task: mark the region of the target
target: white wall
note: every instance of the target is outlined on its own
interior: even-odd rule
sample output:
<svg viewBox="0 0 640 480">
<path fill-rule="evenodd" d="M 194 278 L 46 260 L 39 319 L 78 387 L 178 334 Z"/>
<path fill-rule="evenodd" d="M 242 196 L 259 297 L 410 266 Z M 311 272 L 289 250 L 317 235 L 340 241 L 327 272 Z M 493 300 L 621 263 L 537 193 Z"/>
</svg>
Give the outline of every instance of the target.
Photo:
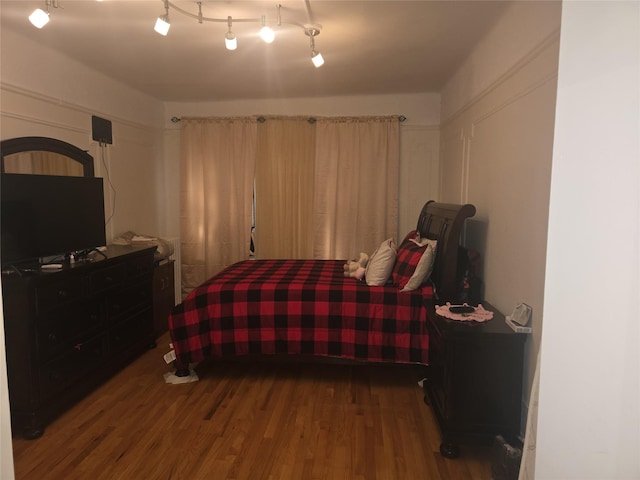
<svg viewBox="0 0 640 480">
<path fill-rule="evenodd" d="M 521 62 L 526 62 L 532 51 L 542 40 L 554 35 L 558 31 L 561 2 L 556 0 L 544 1 L 516 1 L 509 6 L 494 26 L 476 46 L 442 90 L 442 104 L 441 109 L 443 122 L 465 109 L 471 99 L 480 97 L 482 93 L 493 88 L 496 82 Z"/>
<path fill-rule="evenodd" d="M 518 301 L 534 302 L 534 334 L 528 344 L 525 398 L 531 382 L 538 348 L 541 354 L 539 400 L 531 431 L 537 434 L 523 458 L 522 479 L 640 479 L 640 358 L 637 347 L 640 340 L 637 306 L 639 302 L 640 190 L 640 2 L 568 2 L 561 6 L 547 2 L 524 2 L 513 4 L 442 92 L 442 197 L 471 202 L 480 206 L 478 218 L 486 223 L 486 233 L 471 224 L 466 240 L 484 247 L 489 265 L 486 297 L 507 311 Z M 525 172 L 526 182 L 519 193 L 509 173 Z M 559 79 L 554 80 L 554 56 L 559 54 Z M 510 239 L 496 249 L 496 237 Z M 562 14 L 559 41 L 554 31 Z M 523 278 L 509 273 L 520 270 L 528 272 Z M 545 14 L 531 12 L 534 7 L 546 10 Z M 536 41 L 534 34 L 539 27 L 541 34 Z"/>
<path fill-rule="evenodd" d="M 165 166 L 167 174 L 166 191 L 171 198 L 179 198 L 179 132 L 180 124 L 171 122 L 171 117 L 215 117 L 261 115 L 305 115 L 328 116 L 383 115 L 403 115 L 408 119 L 401 124 L 400 194 L 399 203 L 400 212 L 398 237 L 415 227 L 420 209 L 425 202 L 438 196 L 439 161 L 438 157 L 439 139 L 440 95 L 431 93 L 418 94 L 380 95 L 262 100 L 243 100 L 189 103 L 167 103 L 165 107 Z M 179 236 L 179 205 L 169 205 L 167 212 L 167 230 L 171 236 Z"/>
<path fill-rule="evenodd" d="M 473 203 L 477 209 L 476 216 L 467 221 L 464 244 L 480 252 L 483 266 L 484 299 L 506 314 L 510 314 L 517 303 L 524 302 L 533 307 L 533 332 L 526 344 L 522 407 L 524 428 L 530 392 L 542 330 L 548 206 L 550 184 L 558 52 L 558 33 L 560 21 L 560 4 L 556 2 L 518 2 L 511 4 L 494 27 L 470 54 L 465 62 L 444 89 L 442 97 L 443 115 L 448 115 L 441 127 L 441 200 L 454 203 Z"/>
<path fill-rule="evenodd" d="M 563 5 L 554 149 L 552 173 L 544 318 L 541 353 L 538 441 L 535 469 L 535 479 L 640 479 L 640 326 L 638 308 L 640 301 L 640 10 L 640 2 L 570 2 Z"/>
<path fill-rule="evenodd" d="M 115 190 L 115 213 L 107 228 L 107 240 L 127 230 L 157 235 L 163 234 L 159 227 L 165 198 L 159 190 L 159 178 L 165 174 L 161 167 L 162 123 L 163 107 L 162 103 L 90 69 L 48 47 L 39 44 L 6 28 L 0 29 L 0 139 L 24 136 L 46 136 L 66 141 L 88 151 L 94 158 L 96 175 L 105 178 L 105 200 L 107 217 L 111 216 Z M 113 145 L 102 148 L 92 139 L 91 122 L 92 114 L 111 120 L 113 129 Z"/>
<path fill-rule="evenodd" d="M 400 146 L 401 150 L 399 170 L 399 203 L 398 236 L 396 240 L 400 242 L 406 233 L 416 228 L 418 216 L 425 201 L 438 199 L 440 195 L 440 164 L 439 160 L 440 136 L 439 126 L 406 125 L 401 128 Z"/>
</svg>

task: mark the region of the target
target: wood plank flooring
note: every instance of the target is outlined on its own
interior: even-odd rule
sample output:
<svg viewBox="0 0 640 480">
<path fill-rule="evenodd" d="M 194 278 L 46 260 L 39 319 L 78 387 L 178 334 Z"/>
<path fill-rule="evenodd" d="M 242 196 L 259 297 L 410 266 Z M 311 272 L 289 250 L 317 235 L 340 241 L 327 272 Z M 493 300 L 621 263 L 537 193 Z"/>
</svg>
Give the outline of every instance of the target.
<svg viewBox="0 0 640 480">
<path fill-rule="evenodd" d="M 297 362 L 260 362 L 219 360 L 203 363 L 196 368 L 201 381 L 179 385 L 166 385 L 162 375 L 170 369 L 162 358 L 169 340 L 167 334 L 161 338 L 157 349 L 149 351 L 48 426 L 41 438 L 29 441 L 14 435 L 13 442 L 16 479 L 114 480 L 199 479 L 276 480 L 300 479 L 357 480 L 415 479 L 444 480 L 490 480 L 490 448 L 463 446 L 460 459 L 444 459 L 439 452 L 440 436 L 417 381 L 425 375 L 419 366 L 376 366 Z"/>
</svg>

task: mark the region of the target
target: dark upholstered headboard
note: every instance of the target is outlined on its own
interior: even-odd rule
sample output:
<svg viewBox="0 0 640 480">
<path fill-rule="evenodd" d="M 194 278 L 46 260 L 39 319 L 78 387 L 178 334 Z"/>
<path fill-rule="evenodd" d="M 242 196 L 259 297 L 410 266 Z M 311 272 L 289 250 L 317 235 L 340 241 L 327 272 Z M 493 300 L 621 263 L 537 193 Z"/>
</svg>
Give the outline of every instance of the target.
<svg viewBox="0 0 640 480">
<path fill-rule="evenodd" d="M 438 301 L 443 302 L 449 301 L 453 302 L 457 301 L 459 287 L 458 282 L 458 252 L 461 231 L 466 218 L 474 216 L 477 208 L 470 204 L 461 205 L 440 203 L 431 200 L 424 205 L 420 214 L 417 226 L 421 236 L 438 241 L 436 256 L 434 267 L 431 279 L 436 289 L 436 294 Z"/>
</svg>

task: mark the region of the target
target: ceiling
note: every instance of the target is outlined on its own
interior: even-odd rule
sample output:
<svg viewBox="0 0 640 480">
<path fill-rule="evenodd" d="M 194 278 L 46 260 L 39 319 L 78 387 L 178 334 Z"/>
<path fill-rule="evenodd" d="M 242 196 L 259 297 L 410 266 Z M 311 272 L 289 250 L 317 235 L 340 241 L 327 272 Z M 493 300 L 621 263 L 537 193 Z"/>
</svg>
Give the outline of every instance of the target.
<svg viewBox="0 0 640 480">
<path fill-rule="evenodd" d="M 201 1 L 203 16 L 211 18 L 259 18 L 264 15 L 277 34 L 273 44 L 265 44 L 256 36 L 261 24 L 235 21 L 231 27 L 238 39 L 238 49 L 230 52 L 223 47 L 228 22 L 200 22 L 170 7 L 171 30 L 165 38 L 152 30 L 156 18 L 164 12 L 164 0 L 58 0 L 58 8 L 51 8 L 51 21 L 41 31 L 32 26 L 26 17 L 36 8 L 45 8 L 45 0 L 2 1 L 0 5 L 0 27 L 16 30 L 128 85 L 163 101 L 208 101 L 228 99 L 279 98 L 431 92 L 438 92 L 473 47 L 500 16 L 509 3 L 505 1 L 420 0 L 408 1 L 351 0 L 209 1 Z M 316 69 L 310 59 L 310 38 L 305 35 L 303 25 L 321 25 L 319 36 L 315 37 L 316 50 L 322 53 L 326 64 Z M 171 0 L 174 5 L 197 16 L 198 6 L 196 1 Z M 281 6 L 282 26 L 276 26 L 278 2 Z"/>
</svg>

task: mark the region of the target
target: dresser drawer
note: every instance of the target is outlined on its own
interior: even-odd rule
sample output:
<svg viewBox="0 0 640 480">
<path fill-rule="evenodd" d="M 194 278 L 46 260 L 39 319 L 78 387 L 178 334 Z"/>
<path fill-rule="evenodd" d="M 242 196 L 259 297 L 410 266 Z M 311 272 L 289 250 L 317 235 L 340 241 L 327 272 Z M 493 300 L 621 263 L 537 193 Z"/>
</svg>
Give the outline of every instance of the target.
<svg viewBox="0 0 640 480">
<path fill-rule="evenodd" d="M 79 341 L 74 345 L 65 349 L 63 353 L 54 360 L 42 366 L 40 372 L 40 394 L 42 399 L 52 395 L 64 389 L 103 363 L 106 353 L 106 343 L 104 335 L 85 340 Z"/>
<path fill-rule="evenodd" d="M 113 321 L 119 321 L 119 316 L 125 316 L 142 308 L 148 307 L 152 301 L 152 290 L 150 282 L 139 282 L 132 284 L 127 284 L 125 288 L 109 295 L 106 303 L 107 315 Z"/>
<path fill-rule="evenodd" d="M 38 313 L 45 312 L 76 301 L 80 300 L 82 296 L 82 283 L 83 277 L 79 275 L 75 275 L 40 285 L 36 288 L 36 300 Z"/>
<path fill-rule="evenodd" d="M 108 289 L 117 287 L 122 285 L 124 281 L 126 272 L 126 268 L 124 264 L 119 264 L 110 267 L 101 269 L 91 273 L 89 278 L 90 290 L 90 295 L 95 295 L 95 294 Z"/>
<path fill-rule="evenodd" d="M 142 338 L 145 342 L 151 341 L 153 334 L 153 327 L 152 308 L 147 309 L 117 324 L 111 329 L 109 337 L 109 346 L 111 353 L 115 354 L 127 350 L 132 346 L 140 343 Z"/>
<path fill-rule="evenodd" d="M 64 306 L 38 317 L 36 328 L 37 332 L 37 342 L 40 361 L 44 361 L 66 348 L 73 345 L 73 342 L 79 338 L 98 332 L 102 325 L 100 313 L 100 305 L 96 303 L 84 303 Z"/>
</svg>

